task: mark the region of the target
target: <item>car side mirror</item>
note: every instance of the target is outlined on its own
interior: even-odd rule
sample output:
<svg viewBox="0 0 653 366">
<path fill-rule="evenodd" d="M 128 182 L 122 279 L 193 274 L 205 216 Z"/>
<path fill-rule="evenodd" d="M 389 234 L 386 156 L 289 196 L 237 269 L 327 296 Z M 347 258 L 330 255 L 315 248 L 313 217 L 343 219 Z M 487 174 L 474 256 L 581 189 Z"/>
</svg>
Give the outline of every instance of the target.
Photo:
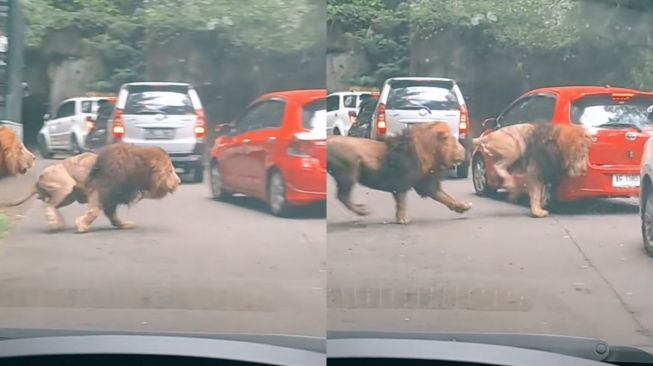
<svg viewBox="0 0 653 366">
<path fill-rule="evenodd" d="M 217 125 L 214 131 L 216 132 L 217 136 L 227 135 L 227 134 L 231 133 L 232 129 L 232 125 L 227 123 L 223 123 Z"/>
<path fill-rule="evenodd" d="M 489 119 L 485 119 L 482 124 L 483 128 L 488 129 L 495 129 L 497 126 L 497 122 L 496 118 L 487 118 Z"/>
<path fill-rule="evenodd" d="M 50 120 L 51 116 L 49 113 L 45 113 L 43 116 L 43 120 L 46 121 Z"/>
</svg>

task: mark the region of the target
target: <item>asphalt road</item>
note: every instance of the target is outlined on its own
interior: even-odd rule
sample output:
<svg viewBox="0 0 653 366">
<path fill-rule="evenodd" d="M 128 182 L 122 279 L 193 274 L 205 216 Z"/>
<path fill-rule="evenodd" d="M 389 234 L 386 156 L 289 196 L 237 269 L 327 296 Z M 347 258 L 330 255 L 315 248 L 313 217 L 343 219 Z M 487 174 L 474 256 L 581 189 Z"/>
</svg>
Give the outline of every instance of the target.
<svg viewBox="0 0 653 366">
<path fill-rule="evenodd" d="M 272 333 L 323 336 L 325 331 L 326 241 L 323 208 L 308 208 L 300 218 L 288 219 L 277 218 L 266 212 L 264 204 L 245 197 L 235 197 L 227 204 L 210 200 L 207 182 L 183 185 L 177 193 L 160 201 L 144 200 L 132 207 L 119 209 L 119 214 L 126 219 L 136 221 L 138 227 L 130 231 L 114 230 L 104 216 L 97 220 L 88 234 L 74 234 L 74 220 L 86 207 L 78 204 L 62 209 L 69 228 L 66 232 L 49 234 L 39 201 L 33 202 L 8 236 L 0 241 L 0 327 L 76 329 L 136 331 Z M 31 176 L 0 181 L 0 200 L 24 191 L 35 177 Z M 34 175 L 50 162 L 40 161 Z"/>
<path fill-rule="evenodd" d="M 527 207 L 500 200 L 479 197 L 474 195 L 471 180 L 448 180 L 443 185 L 453 196 L 473 203 L 473 208 L 465 214 L 456 214 L 434 201 L 410 194 L 407 210 L 413 222 L 406 226 L 394 224 L 394 203 L 390 194 L 366 189 L 360 186 L 354 189 L 355 201 L 367 204 L 372 211 L 370 216 L 358 217 L 349 212 L 332 195 L 328 201 L 327 246 L 328 268 L 328 330 L 365 330 L 459 332 L 520 332 L 547 333 L 600 338 L 614 344 L 640 346 L 650 350 L 653 343 L 653 260 L 646 255 L 641 242 L 636 199 L 597 200 L 569 206 L 545 219 L 530 218 Z M 329 194 L 335 193 L 335 184 L 329 176 Z"/>
</svg>

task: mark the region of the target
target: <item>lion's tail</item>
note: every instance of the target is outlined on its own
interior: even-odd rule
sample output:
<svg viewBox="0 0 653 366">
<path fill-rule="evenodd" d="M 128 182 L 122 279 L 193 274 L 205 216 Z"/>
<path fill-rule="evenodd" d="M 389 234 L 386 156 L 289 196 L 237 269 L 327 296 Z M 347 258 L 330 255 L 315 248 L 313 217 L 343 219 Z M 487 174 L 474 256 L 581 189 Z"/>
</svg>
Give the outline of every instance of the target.
<svg viewBox="0 0 653 366">
<path fill-rule="evenodd" d="M 16 201 L 12 202 L 4 203 L 0 203 L 0 208 L 13 207 L 18 206 L 24 203 L 32 197 L 38 193 L 37 187 L 36 183 L 35 185 L 33 185 L 31 190 L 28 195 Z"/>
</svg>

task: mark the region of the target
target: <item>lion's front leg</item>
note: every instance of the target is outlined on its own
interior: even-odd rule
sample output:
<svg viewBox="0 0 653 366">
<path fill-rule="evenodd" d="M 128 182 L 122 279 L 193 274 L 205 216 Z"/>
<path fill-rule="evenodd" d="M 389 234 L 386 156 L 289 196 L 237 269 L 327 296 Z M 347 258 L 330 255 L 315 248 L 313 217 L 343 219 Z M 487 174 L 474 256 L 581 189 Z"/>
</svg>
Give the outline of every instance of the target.
<svg viewBox="0 0 653 366">
<path fill-rule="evenodd" d="M 63 217 L 56 207 L 48 202 L 43 203 L 43 210 L 45 215 L 49 230 L 52 232 L 60 231 L 65 228 L 65 221 Z"/>
<path fill-rule="evenodd" d="M 395 200 L 396 206 L 396 223 L 401 224 L 407 224 L 409 221 L 406 211 L 407 201 L 407 192 L 392 192 L 393 196 Z"/>
<path fill-rule="evenodd" d="M 423 197 L 429 197 L 441 203 L 453 211 L 459 213 L 463 213 L 471 209 L 472 205 L 471 203 L 467 202 L 458 201 L 443 190 L 439 181 L 431 181 L 429 182 L 423 183 L 415 187 L 417 193 Z"/>
<path fill-rule="evenodd" d="M 120 219 L 117 215 L 117 206 L 112 206 L 104 208 L 104 213 L 110 221 L 113 226 L 119 229 L 132 229 L 136 226 L 135 222 L 129 221 L 124 221 Z"/>
<path fill-rule="evenodd" d="M 86 213 L 76 219 L 76 225 L 78 233 L 85 233 L 89 231 L 90 226 L 95 220 L 99 215 L 101 208 L 100 196 L 98 191 L 95 190 L 88 195 L 88 208 Z"/>
</svg>

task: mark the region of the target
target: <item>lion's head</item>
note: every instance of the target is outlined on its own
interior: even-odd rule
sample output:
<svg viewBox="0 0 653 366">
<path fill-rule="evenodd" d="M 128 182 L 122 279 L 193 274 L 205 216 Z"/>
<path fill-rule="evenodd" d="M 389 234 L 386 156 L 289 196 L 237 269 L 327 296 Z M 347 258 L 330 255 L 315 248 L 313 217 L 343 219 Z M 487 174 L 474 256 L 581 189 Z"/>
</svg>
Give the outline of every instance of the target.
<svg viewBox="0 0 653 366">
<path fill-rule="evenodd" d="M 573 125 L 559 124 L 558 127 L 558 139 L 557 143 L 559 147 L 562 156 L 564 168 L 568 176 L 573 177 L 583 176 L 587 173 L 589 162 L 589 152 L 592 141 L 589 133 L 583 126 Z"/>
<path fill-rule="evenodd" d="M 170 158 L 164 150 L 158 147 L 143 147 L 141 151 L 142 156 L 145 162 L 149 167 L 151 172 L 149 182 L 149 187 L 144 193 L 144 198 L 158 199 L 163 197 L 168 194 L 175 193 L 181 182 L 180 178 L 177 174 Z"/>
<path fill-rule="evenodd" d="M 441 168 L 448 169 L 464 162 L 466 155 L 466 150 L 453 134 L 447 122 L 434 122 L 432 123 L 421 124 L 412 128 L 412 133 L 416 143 L 417 152 L 419 157 L 422 162 L 423 169 L 431 170 L 436 167 Z"/>
<path fill-rule="evenodd" d="M 26 148 L 13 129 L 6 127 L 0 127 L 0 175 L 15 176 L 19 174 L 24 174 L 35 165 L 36 157 Z"/>
</svg>

